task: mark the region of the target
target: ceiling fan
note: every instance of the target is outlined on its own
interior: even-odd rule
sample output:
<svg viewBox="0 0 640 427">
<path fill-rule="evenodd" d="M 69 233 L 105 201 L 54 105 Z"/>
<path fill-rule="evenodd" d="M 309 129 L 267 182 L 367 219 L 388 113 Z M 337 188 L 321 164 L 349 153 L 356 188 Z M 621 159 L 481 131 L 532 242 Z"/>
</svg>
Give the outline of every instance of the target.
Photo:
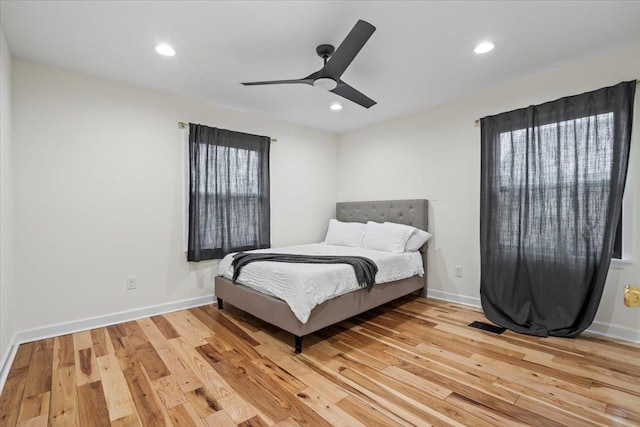
<svg viewBox="0 0 640 427">
<path fill-rule="evenodd" d="M 282 84 L 307 84 L 327 90 L 362 106 L 366 108 L 372 107 L 376 102 L 344 82 L 340 78 L 350 64 L 377 28 L 364 20 L 359 20 L 338 48 L 328 44 L 322 44 L 316 48 L 316 52 L 324 61 L 324 65 L 320 70 L 300 79 L 251 82 L 241 83 L 246 86 Z"/>
</svg>

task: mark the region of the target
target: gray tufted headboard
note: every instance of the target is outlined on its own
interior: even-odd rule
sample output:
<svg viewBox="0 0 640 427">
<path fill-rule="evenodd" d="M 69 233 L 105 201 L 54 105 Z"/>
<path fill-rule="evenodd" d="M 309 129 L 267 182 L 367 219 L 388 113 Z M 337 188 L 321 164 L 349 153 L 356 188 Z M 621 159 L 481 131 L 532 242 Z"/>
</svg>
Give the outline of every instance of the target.
<svg viewBox="0 0 640 427">
<path fill-rule="evenodd" d="M 392 222 L 409 225 L 427 231 L 428 223 L 428 201 L 424 199 L 418 199 L 414 200 L 399 200 L 377 201 L 353 202 L 340 202 L 336 204 L 336 220 L 347 222 L 361 222 L 366 223 L 367 221 L 382 222 Z"/>
<path fill-rule="evenodd" d="M 382 222 L 392 222 L 409 225 L 423 230 L 428 232 L 428 200 L 424 199 L 415 199 L 413 200 L 398 200 L 376 201 L 352 202 L 338 202 L 336 205 L 336 219 L 340 221 L 349 222 L 361 222 L 366 223 L 367 221 Z M 422 296 L 426 296 L 427 282 L 427 243 L 421 248 L 424 270 L 424 278 L 425 286 L 421 293 Z"/>
</svg>

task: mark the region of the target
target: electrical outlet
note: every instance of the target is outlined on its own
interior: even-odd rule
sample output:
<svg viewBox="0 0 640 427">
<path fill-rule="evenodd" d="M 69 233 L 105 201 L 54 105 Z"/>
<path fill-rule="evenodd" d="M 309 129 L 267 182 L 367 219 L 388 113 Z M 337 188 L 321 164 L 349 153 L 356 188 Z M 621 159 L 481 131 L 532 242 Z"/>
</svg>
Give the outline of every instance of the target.
<svg viewBox="0 0 640 427">
<path fill-rule="evenodd" d="M 127 290 L 131 290 L 136 289 L 137 284 L 136 281 L 136 276 L 128 276 L 126 280 L 126 288 Z"/>
<path fill-rule="evenodd" d="M 462 277 L 463 275 L 463 267 L 459 265 L 456 265 L 454 268 L 455 276 L 458 277 Z"/>
</svg>

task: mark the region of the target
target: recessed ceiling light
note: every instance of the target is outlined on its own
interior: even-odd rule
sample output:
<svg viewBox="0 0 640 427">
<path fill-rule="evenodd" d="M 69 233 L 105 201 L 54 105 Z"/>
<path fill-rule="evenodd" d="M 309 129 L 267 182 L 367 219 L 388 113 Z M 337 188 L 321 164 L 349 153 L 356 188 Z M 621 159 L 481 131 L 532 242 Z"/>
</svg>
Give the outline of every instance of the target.
<svg viewBox="0 0 640 427">
<path fill-rule="evenodd" d="M 474 50 L 475 54 L 483 54 L 489 52 L 494 49 L 494 44 L 490 42 L 483 42 L 479 44 L 478 44 Z"/>
<path fill-rule="evenodd" d="M 330 109 L 334 111 L 338 111 L 342 109 L 343 108 L 341 104 L 337 103 L 333 103 L 330 107 Z"/>
<path fill-rule="evenodd" d="M 156 46 L 155 50 L 160 54 L 166 56 L 174 56 L 175 54 L 175 50 L 170 46 L 165 44 L 161 44 Z"/>
</svg>

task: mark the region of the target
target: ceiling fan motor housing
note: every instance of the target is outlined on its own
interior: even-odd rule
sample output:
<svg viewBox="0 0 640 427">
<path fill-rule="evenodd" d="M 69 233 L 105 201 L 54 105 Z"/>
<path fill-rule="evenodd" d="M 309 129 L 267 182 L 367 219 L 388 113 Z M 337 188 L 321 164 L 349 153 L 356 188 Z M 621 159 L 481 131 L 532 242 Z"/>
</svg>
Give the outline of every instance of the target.
<svg viewBox="0 0 640 427">
<path fill-rule="evenodd" d="M 335 50 L 334 46 L 329 44 L 322 44 L 317 47 L 316 50 L 317 55 L 324 59 L 325 64 L 334 52 Z"/>
</svg>

